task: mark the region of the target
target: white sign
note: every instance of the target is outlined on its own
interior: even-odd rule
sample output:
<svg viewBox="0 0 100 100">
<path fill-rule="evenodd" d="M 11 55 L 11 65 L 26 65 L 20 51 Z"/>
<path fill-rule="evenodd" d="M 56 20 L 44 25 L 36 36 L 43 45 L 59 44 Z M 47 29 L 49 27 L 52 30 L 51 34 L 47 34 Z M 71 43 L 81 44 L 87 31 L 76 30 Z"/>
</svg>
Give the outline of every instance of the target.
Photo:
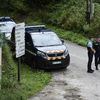
<svg viewBox="0 0 100 100">
<path fill-rule="evenodd" d="M 16 24 L 15 31 L 15 36 L 16 50 L 16 58 L 23 56 L 25 53 L 25 23 L 18 23 L 20 24 Z"/>
</svg>

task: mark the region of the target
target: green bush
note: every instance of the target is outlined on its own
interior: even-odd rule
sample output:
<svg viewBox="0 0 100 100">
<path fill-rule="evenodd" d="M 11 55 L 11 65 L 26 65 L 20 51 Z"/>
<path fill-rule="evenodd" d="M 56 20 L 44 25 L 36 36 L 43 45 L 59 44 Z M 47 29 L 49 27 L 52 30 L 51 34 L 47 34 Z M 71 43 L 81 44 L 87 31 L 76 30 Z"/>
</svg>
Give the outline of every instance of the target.
<svg viewBox="0 0 100 100">
<path fill-rule="evenodd" d="M 56 4 L 49 5 L 48 9 L 45 9 L 44 13 L 40 14 L 42 13 L 37 13 L 40 15 L 38 16 L 43 16 L 43 17 L 39 17 L 43 22 L 48 23 L 52 25 L 54 25 L 64 29 L 67 30 L 73 31 L 79 33 L 86 33 L 88 37 L 88 33 L 89 33 L 95 36 L 99 34 L 100 34 L 100 5 L 99 3 L 95 3 L 95 11 L 93 19 L 91 21 L 90 25 L 87 24 L 86 19 L 86 1 L 82 0 L 81 1 L 79 0 L 61 0 L 63 1 L 59 2 Z M 43 9 L 40 11 L 43 12 Z"/>
<path fill-rule="evenodd" d="M 10 88 L 15 87 L 16 83 L 16 79 L 17 81 L 16 77 L 17 78 L 16 74 L 17 76 L 17 69 L 16 65 L 13 60 L 12 58 L 12 54 L 11 54 L 9 46 L 6 44 L 3 46 L 3 60 L 2 73 L 2 80 L 1 87 L 4 88 Z"/>
<path fill-rule="evenodd" d="M 0 90 L 0 99 L 3 100 L 25 100 L 24 96 L 23 98 L 21 91 L 20 93 L 20 88 L 19 90 L 15 89 L 4 89 Z"/>
<path fill-rule="evenodd" d="M 43 87 L 49 83 L 51 78 L 51 74 L 49 73 L 43 72 L 45 71 L 35 70 L 31 69 L 31 67 L 27 65 L 23 64 L 21 64 L 20 69 L 21 69 L 20 72 L 21 81 L 19 82 L 17 82 L 17 67 L 15 61 L 13 60 L 11 52 L 9 47 L 6 43 L 3 47 L 3 58 L 2 75 L 1 87 L 0 92 L 0 100 L 26 100 L 31 96 L 35 95 L 37 93 L 41 90 L 43 89 Z"/>
<path fill-rule="evenodd" d="M 86 5 L 86 0 L 53 0 L 50 1 L 50 0 L 17 0 L 18 1 L 12 0 L 0 0 L 1 3 L 2 1 L 2 5 L 0 7 L 0 15 L 2 15 L 4 16 L 6 12 L 6 16 L 10 16 L 14 17 L 17 21 L 26 21 L 27 18 L 32 18 L 32 20 L 36 20 L 41 21 L 45 23 L 47 23 L 58 26 L 61 28 L 68 30 L 70 30 L 76 32 L 82 33 L 83 32 L 87 33 L 91 33 L 95 35 L 99 34 L 100 32 L 100 4 L 99 0 L 94 0 L 95 6 L 95 12 L 94 17 L 91 21 L 91 23 L 89 27 L 87 27 L 86 16 L 86 9 L 87 3 Z M 29 19 L 30 23 L 32 21 Z"/>
<path fill-rule="evenodd" d="M 80 31 L 83 30 L 83 26 L 86 22 L 85 20 L 85 16 L 86 8 L 85 10 L 86 4 L 87 3 L 83 1 L 85 0 L 78 0 L 74 1 L 76 0 L 71 0 L 65 1 L 63 0 L 63 1 L 59 3 L 54 5 L 54 6 L 48 8 L 51 9 L 46 12 L 48 12 L 50 16 L 48 20 L 49 22 L 50 23 L 54 25 L 58 26 L 64 29 L 71 30 L 75 30 L 76 32 L 76 30 Z"/>
<path fill-rule="evenodd" d="M 24 64 L 22 64 L 21 67 L 21 79 L 20 83 L 17 83 L 16 87 L 10 88 L 5 88 L 1 89 L 0 94 L 0 100 L 26 100 L 30 98 L 32 96 L 33 96 L 40 91 L 49 83 L 51 78 L 51 74 L 43 71 L 37 70 L 33 70 L 28 66 Z"/>
</svg>

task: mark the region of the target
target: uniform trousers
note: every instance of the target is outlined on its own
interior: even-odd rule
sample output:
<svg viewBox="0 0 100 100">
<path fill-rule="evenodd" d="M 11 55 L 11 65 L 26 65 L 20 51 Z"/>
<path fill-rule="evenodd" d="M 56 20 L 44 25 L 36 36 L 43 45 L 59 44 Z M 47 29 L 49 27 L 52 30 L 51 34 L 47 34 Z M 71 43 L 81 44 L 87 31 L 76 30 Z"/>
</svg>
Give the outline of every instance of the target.
<svg viewBox="0 0 100 100">
<path fill-rule="evenodd" d="M 95 65 L 97 68 L 99 63 L 100 57 L 100 53 L 95 53 Z"/>
<path fill-rule="evenodd" d="M 93 70 L 91 68 L 91 66 L 93 59 L 93 52 L 88 52 L 88 61 L 87 70 L 89 71 Z"/>
</svg>

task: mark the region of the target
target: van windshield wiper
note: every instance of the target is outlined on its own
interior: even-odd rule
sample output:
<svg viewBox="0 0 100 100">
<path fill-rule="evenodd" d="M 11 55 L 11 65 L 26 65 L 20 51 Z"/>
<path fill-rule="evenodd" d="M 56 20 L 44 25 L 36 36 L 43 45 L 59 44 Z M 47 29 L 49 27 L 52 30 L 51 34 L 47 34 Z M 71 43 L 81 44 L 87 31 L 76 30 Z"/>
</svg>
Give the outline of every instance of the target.
<svg viewBox="0 0 100 100">
<path fill-rule="evenodd" d="M 45 45 L 48 46 L 58 46 L 62 44 L 55 44 L 53 45 Z"/>
<path fill-rule="evenodd" d="M 45 47 L 54 46 L 58 46 L 63 44 L 55 44 L 54 45 L 50 45 L 38 46 L 35 47 Z"/>
<path fill-rule="evenodd" d="M 34 46 L 37 47 L 45 47 L 43 46 Z"/>
</svg>

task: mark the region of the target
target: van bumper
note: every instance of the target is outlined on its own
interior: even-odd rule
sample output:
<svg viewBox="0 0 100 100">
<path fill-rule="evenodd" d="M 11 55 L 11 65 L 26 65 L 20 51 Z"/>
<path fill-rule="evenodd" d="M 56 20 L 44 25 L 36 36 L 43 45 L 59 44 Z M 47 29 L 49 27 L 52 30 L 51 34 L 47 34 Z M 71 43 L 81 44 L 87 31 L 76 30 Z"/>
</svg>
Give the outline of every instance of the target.
<svg viewBox="0 0 100 100">
<path fill-rule="evenodd" d="M 53 60 L 39 59 L 37 60 L 37 64 L 36 65 L 38 66 L 35 66 L 43 69 L 62 69 L 60 68 L 64 69 L 62 68 L 67 68 L 70 63 L 70 55 L 68 54 L 65 59 L 57 60 Z"/>
</svg>

